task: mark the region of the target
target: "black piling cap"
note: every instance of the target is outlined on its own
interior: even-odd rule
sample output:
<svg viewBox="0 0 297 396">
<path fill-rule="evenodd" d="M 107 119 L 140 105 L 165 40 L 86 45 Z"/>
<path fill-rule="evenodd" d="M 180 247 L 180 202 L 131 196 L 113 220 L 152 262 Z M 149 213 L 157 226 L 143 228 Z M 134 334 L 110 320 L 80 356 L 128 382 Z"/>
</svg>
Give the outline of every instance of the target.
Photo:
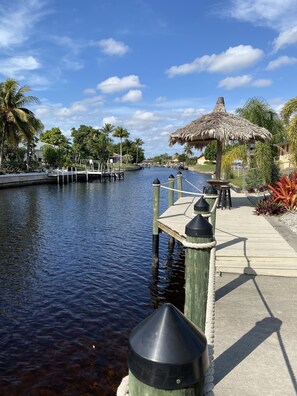
<svg viewBox="0 0 297 396">
<path fill-rule="evenodd" d="M 160 184 L 160 180 L 157 178 L 153 181 L 153 185 L 155 185 L 156 183 L 156 185 Z"/>
<path fill-rule="evenodd" d="M 209 213 L 209 205 L 206 200 L 202 197 L 195 203 L 194 207 L 194 211 L 201 212 Z"/>
<path fill-rule="evenodd" d="M 147 385 L 155 388 L 172 390 L 185 388 L 195 384 L 202 380 L 209 364 L 208 362 L 207 341 L 205 335 L 176 308 L 171 304 L 165 304 L 134 328 L 129 339 L 130 348 L 128 356 L 128 366 L 133 375 L 140 381 Z"/>
<path fill-rule="evenodd" d="M 169 177 L 169 179 L 174 179 L 174 176 L 171 174 Z"/>
<path fill-rule="evenodd" d="M 185 229 L 185 233 L 187 236 L 196 237 L 209 237 L 213 236 L 213 228 L 211 224 L 200 214 L 198 214 L 186 225 Z"/>
<path fill-rule="evenodd" d="M 204 191 L 205 194 L 210 195 L 217 195 L 217 190 L 214 186 L 210 185 L 211 186 L 205 186 L 203 191 Z"/>
<path fill-rule="evenodd" d="M 177 175 L 182 175 L 182 173 L 183 172 L 179 171 L 178 170 Z"/>
</svg>

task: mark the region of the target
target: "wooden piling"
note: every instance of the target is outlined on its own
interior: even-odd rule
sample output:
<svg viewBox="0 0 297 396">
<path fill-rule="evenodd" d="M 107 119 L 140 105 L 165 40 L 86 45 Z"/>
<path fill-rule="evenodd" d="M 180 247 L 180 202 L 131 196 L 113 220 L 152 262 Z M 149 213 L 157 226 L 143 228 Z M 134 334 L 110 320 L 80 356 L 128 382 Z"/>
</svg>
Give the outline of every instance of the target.
<svg viewBox="0 0 297 396">
<path fill-rule="evenodd" d="M 168 390 L 158 389 L 145 384 L 137 379 L 129 370 L 129 395 L 132 396 L 190 396 L 203 396 L 203 387 L 201 383 L 182 389 L 172 390 Z"/>
<path fill-rule="evenodd" d="M 180 170 L 177 174 L 176 179 L 177 177 L 177 189 L 179 190 L 178 193 L 178 199 L 182 197 L 182 173 Z"/>
<path fill-rule="evenodd" d="M 153 239 L 152 244 L 153 262 L 153 266 L 154 266 L 158 265 L 159 259 L 159 233 L 158 220 L 160 212 L 160 183 L 159 179 L 155 179 L 153 183 Z"/>
<path fill-rule="evenodd" d="M 168 190 L 168 205 L 169 207 L 173 205 L 174 205 L 174 191 L 172 190 Z M 171 174 L 168 179 L 168 186 L 170 189 L 174 189 L 174 176 Z"/>
<path fill-rule="evenodd" d="M 185 316 L 195 324 L 204 332 L 205 327 L 208 286 L 209 270 L 210 254 L 211 248 L 197 247 L 197 244 L 207 244 L 213 240 L 213 228 L 211 224 L 199 214 L 187 224 L 185 231 L 189 245 L 186 250 L 185 261 L 185 305 L 184 312 Z M 190 247 L 191 243 L 196 245 L 196 247 Z"/>
<path fill-rule="evenodd" d="M 208 187 L 204 187 L 204 197 L 206 201 L 209 205 L 211 223 L 213 227 L 213 232 L 215 232 L 216 218 L 216 205 L 214 208 L 214 205 L 218 196 L 217 191 L 213 186 L 206 186 Z"/>
</svg>

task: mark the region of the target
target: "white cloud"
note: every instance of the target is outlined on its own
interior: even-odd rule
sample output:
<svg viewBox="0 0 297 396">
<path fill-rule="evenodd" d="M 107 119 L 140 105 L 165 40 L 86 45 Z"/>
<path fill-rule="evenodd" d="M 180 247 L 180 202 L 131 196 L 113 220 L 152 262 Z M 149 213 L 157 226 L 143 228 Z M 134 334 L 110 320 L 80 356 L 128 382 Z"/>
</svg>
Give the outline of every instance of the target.
<svg viewBox="0 0 297 396">
<path fill-rule="evenodd" d="M 259 88 L 271 86 L 272 85 L 272 81 L 269 79 L 259 79 L 252 81 L 252 82 L 251 86 Z"/>
<path fill-rule="evenodd" d="M 118 118 L 113 116 L 107 116 L 102 119 L 102 126 L 104 126 L 106 124 L 117 125 L 118 121 Z"/>
<path fill-rule="evenodd" d="M 130 128 L 134 128 L 140 130 L 145 130 L 152 127 L 156 125 L 161 121 L 161 117 L 160 116 L 148 111 L 142 110 L 137 110 L 132 116 L 125 121 L 125 124 Z"/>
<path fill-rule="evenodd" d="M 297 4 L 296 0 L 231 0 L 231 7 L 227 10 L 227 14 L 233 18 L 238 20 L 271 27 L 272 28 L 278 30 L 284 30 L 296 23 L 297 9 Z"/>
<path fill-rule="evenodd" d="M 85 95 L 92 95 L 96 93 L 96 89 L 92 88 L 87 88 L 89 89 L 85 89 L 84 92 Z"/>
<path fill-rule="evenodd" d="M 109 39 L 103 39 L 98 42 L 99 47 L 101 48 L 102 52 L 108 55 L 113 55 L 122 56 L 128 52 L 129 51 L 129 47 L 121 41 L 117 41 L 112 38 L 107 38 Z"/>
<path fill-rule="evenodd" d="M 164 96 L 160 96 L 156 98 L 155 101 L 157 103 L 163 103 L 168 99 Z"/>
<path fill-rule="evenodd" d="M 40 66 L 40 64 L 37 59 L 36 59 L 32 56 L 19 56 L 10 58 L 0 60 L 0 73 L 6 76 L 18 76 L 19 73 L 25 71 L 29 71 L 38 69 Z"/>
<path fill-rule="evenodd" d="M 273 70 L 279 68 L 283 66 L 295 64 L 297 62 L 297 58 L 293 57 L 283 56 L 281 56 L 276 59 L 272 61 L 270 61 L 266 68 L 268 70 Z"/>
<path fill-rule="evenodd" d="M 116 76 L 111 77 L 104 81 L 103 81 L 97 85 L 97 89 L 101 90 L 104 93 L 113 93 L 124 90 L 132 88 L 137 88 L 142 86 L 139 80 L 139 77 L 135 75 L 131 75 L 120 78 Z"/>
<path fill-rule="evenodd" d="M 276 50 L 276 51 L 283 47 L 297 43 L 297 25 L 294 26 L 285 30 L 280 33 L 278 37 L 274 40 L 274 50 Z"/>
<path fill-rule="evenodd" d="M 225 89 L 230 90 L 241 87 L 264 87 L 269 86 L 272 84 L 271 80 L 266 79 L 262 79 L 254 80 L 253 79 L 250 75 L 242 75 L 244 76 L 232 77 L 228 77 L 220 81 L 218 86 Z"/>
<path fill-rule="evenodd" d="M 34 27 L 37 22 L 39 22 L 46 13 L 44 9 L 44 1 L 40 0 L 31 0 L 23 1 L 15 0 L 9 5 L 4 5 L 2 1 L 0 12 L 0 47 L 7 48 L 17 45 L 19 45 L 26 41 L 32 33 Z"/>
<path fill-rule="evenodd" d="M 142 100 L 142 91 L 140 90 L 129 90 L 129 92 L 123 96 L 114 100 L 117 102 L 121 102 L 125 103 L 126 102 L 133 103 L 138 102 Z"/>
<path fill-rule="evenodd" d="M 236 72 L 249 67 L 256 63 L 263 55 L 263 51 L 248 45 L 241 45 L 234 47 L 229 47 L 226 51 L 219 54 L 205 55 L 199 58 L 196 58 L 193 62 L 177 66 L 173 66 L 168 69 L 166 73 L 171 77 L 177 75 L 183 75 L 193 73 L 197 73 L 205 71 L 212 73 L 225 73 Z"/>
</svg>

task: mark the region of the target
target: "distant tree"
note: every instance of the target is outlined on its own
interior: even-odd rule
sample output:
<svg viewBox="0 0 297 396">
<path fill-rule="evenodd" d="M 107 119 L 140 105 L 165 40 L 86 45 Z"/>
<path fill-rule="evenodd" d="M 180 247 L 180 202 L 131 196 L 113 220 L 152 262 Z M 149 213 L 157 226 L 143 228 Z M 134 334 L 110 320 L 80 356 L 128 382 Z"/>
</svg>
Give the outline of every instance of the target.
<svg viewBox="0 0 297 396">
<path fill-rule="evenodd" d="M 53 145 L 60 148 L 64 147 L 68 145 L 68 139 L 64 136 L 59 128 L 55 127 L 40 134 L 40 141 L 46 143 Z"/>
<path fill-rule="evenodd" d="M 79 129 L 71 128 L 71 135 L 73 139 L 73 143 L 72 146 L 75 157 L 75 161 L 79 161 L 82 159 L 94 159 L 94 149 L 95 143 L 94 139 L 99 133 L 99 131 L 90 126 L 80 125 Z"/>
<path fill-rule="evenodd" d="M 277 153 L 277 149 L 273 144 L 279 141 L 284 134 L 284 129 L 283 124 L 278 115 L 269 105 L 266 101 L 256 98 L 252 98 L 247 101 L 243 107 L 236 110 L 236 113 L 240 116 L 261 127 L 268 129 L 273 134 L 273 140 L 268 143 L 257 142 L 255 145 L 255 157 L 256 165 L 261 173 L 261 175 L 265 184 L 271 182 L 274 168 L 273 158 Z"/>
<path fill-rule="evenodd" d="M 57 149 L 52 146 L 48 144 L 46 144 L 41 147 L 44 162 L 53 167 L 58 167 L 59 165 L 59 153 L 58 149 Z"/>
<path fill-rule="evenodd" d="M 217 142 L 214 140 L 207 145 L 204 152 L 204 156 L 206 160 L 210 161 L 214 161 L 216 160 L 217 150 Z"/>
<path fill-rule="evenodd" d="M 101 132 L 107 135 L 112 134 L 115 130 L 115 126 L 109 123 L 105 123 L 105 125 L 100 129 L 100 133 Z"/>
<path fill-rule="evenodd" d="M 134 144 L 135 142 L 136 150 L 136 164 L 138 164 L 139 156 L 139 149 L 144 143 L 142 139 L 140 138 L 136 138 Z"/>
<path fill-rule="evenodd" d="M 189 144 L 185 144 L 184 147 L 184 154 L 188 157 L 194 156 L 193 155 L 192 147 Z"/>
<path fill-rule="evenodd" d="M 179 154 L 178 157 L 177 156 L 179 162 L 186 162 L 188 157 L 187 156 L 186 154 Z"/>
<path fill-rule="evenodd" d="M 122 154 L 123 156 L 122 147 L 122 139 L 124 138 L 128 138 L 130 134 L 129 133 L 127 130 L 120 126 L 118 126 L 113 133 L 113 136 L 119 138 L 120 140 L 120 165 L 122 165 Z"/>
<path fill-rule="evenodd" d="M 291 155 L 295 165 L 297 168 L 297 97 L 292 99 L 285 103 L 281 112 L 281 116 L 283 117 L 285 124 L 287 132 L 288 137 L 288 141 L 290 146 Z"/>
<path fill-rule="evenodd" d="M 40 134 L 40 141 L 45 143 L 50 144 L 56 147 L 58 151 L 58 166 L 63 166 L 65 162 L 69 163 L 70 152 L 71 148 L 67 138 L 64 136 L 59 128 L 55 127 Z"/>
<path fill-rule="evenodd" d="M 38 103 L 38 99 L 34 96 L 26 96 L 26 94 L 32 90 L 27 86 L 20 86 L 17 80 L 12 79 L 8 79 L 0 83 L 0 137 L 1 135 L 0 144 L 0 167 L 2 164 L 4 147 L 5 143 L 10 143 L 16 146 L 22 140 L 24 140 L 26 144 L 31 142 L 33 138 L 43 127 L 41 121 L 36 118 L 33 112 L 26 107 L 27 106 L 33 103 Z"/>
</svg>

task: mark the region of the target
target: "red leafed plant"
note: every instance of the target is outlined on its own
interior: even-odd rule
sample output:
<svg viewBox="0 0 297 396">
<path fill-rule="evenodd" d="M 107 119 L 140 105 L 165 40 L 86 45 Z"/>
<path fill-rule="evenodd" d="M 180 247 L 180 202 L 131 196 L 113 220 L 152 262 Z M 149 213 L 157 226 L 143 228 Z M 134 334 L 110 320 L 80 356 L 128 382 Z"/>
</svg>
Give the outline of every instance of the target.
<svg viewBox="0 0 297 396">
<path fill-rule="evenodd" d="M 273 198 L 273 201 L 282 203 L 288 210 L 297 210 L 297 172 L 295 172 L 289 176 L 286 176 L 280 179 L 276 182 L 267 186 Z"/>
</svg>

